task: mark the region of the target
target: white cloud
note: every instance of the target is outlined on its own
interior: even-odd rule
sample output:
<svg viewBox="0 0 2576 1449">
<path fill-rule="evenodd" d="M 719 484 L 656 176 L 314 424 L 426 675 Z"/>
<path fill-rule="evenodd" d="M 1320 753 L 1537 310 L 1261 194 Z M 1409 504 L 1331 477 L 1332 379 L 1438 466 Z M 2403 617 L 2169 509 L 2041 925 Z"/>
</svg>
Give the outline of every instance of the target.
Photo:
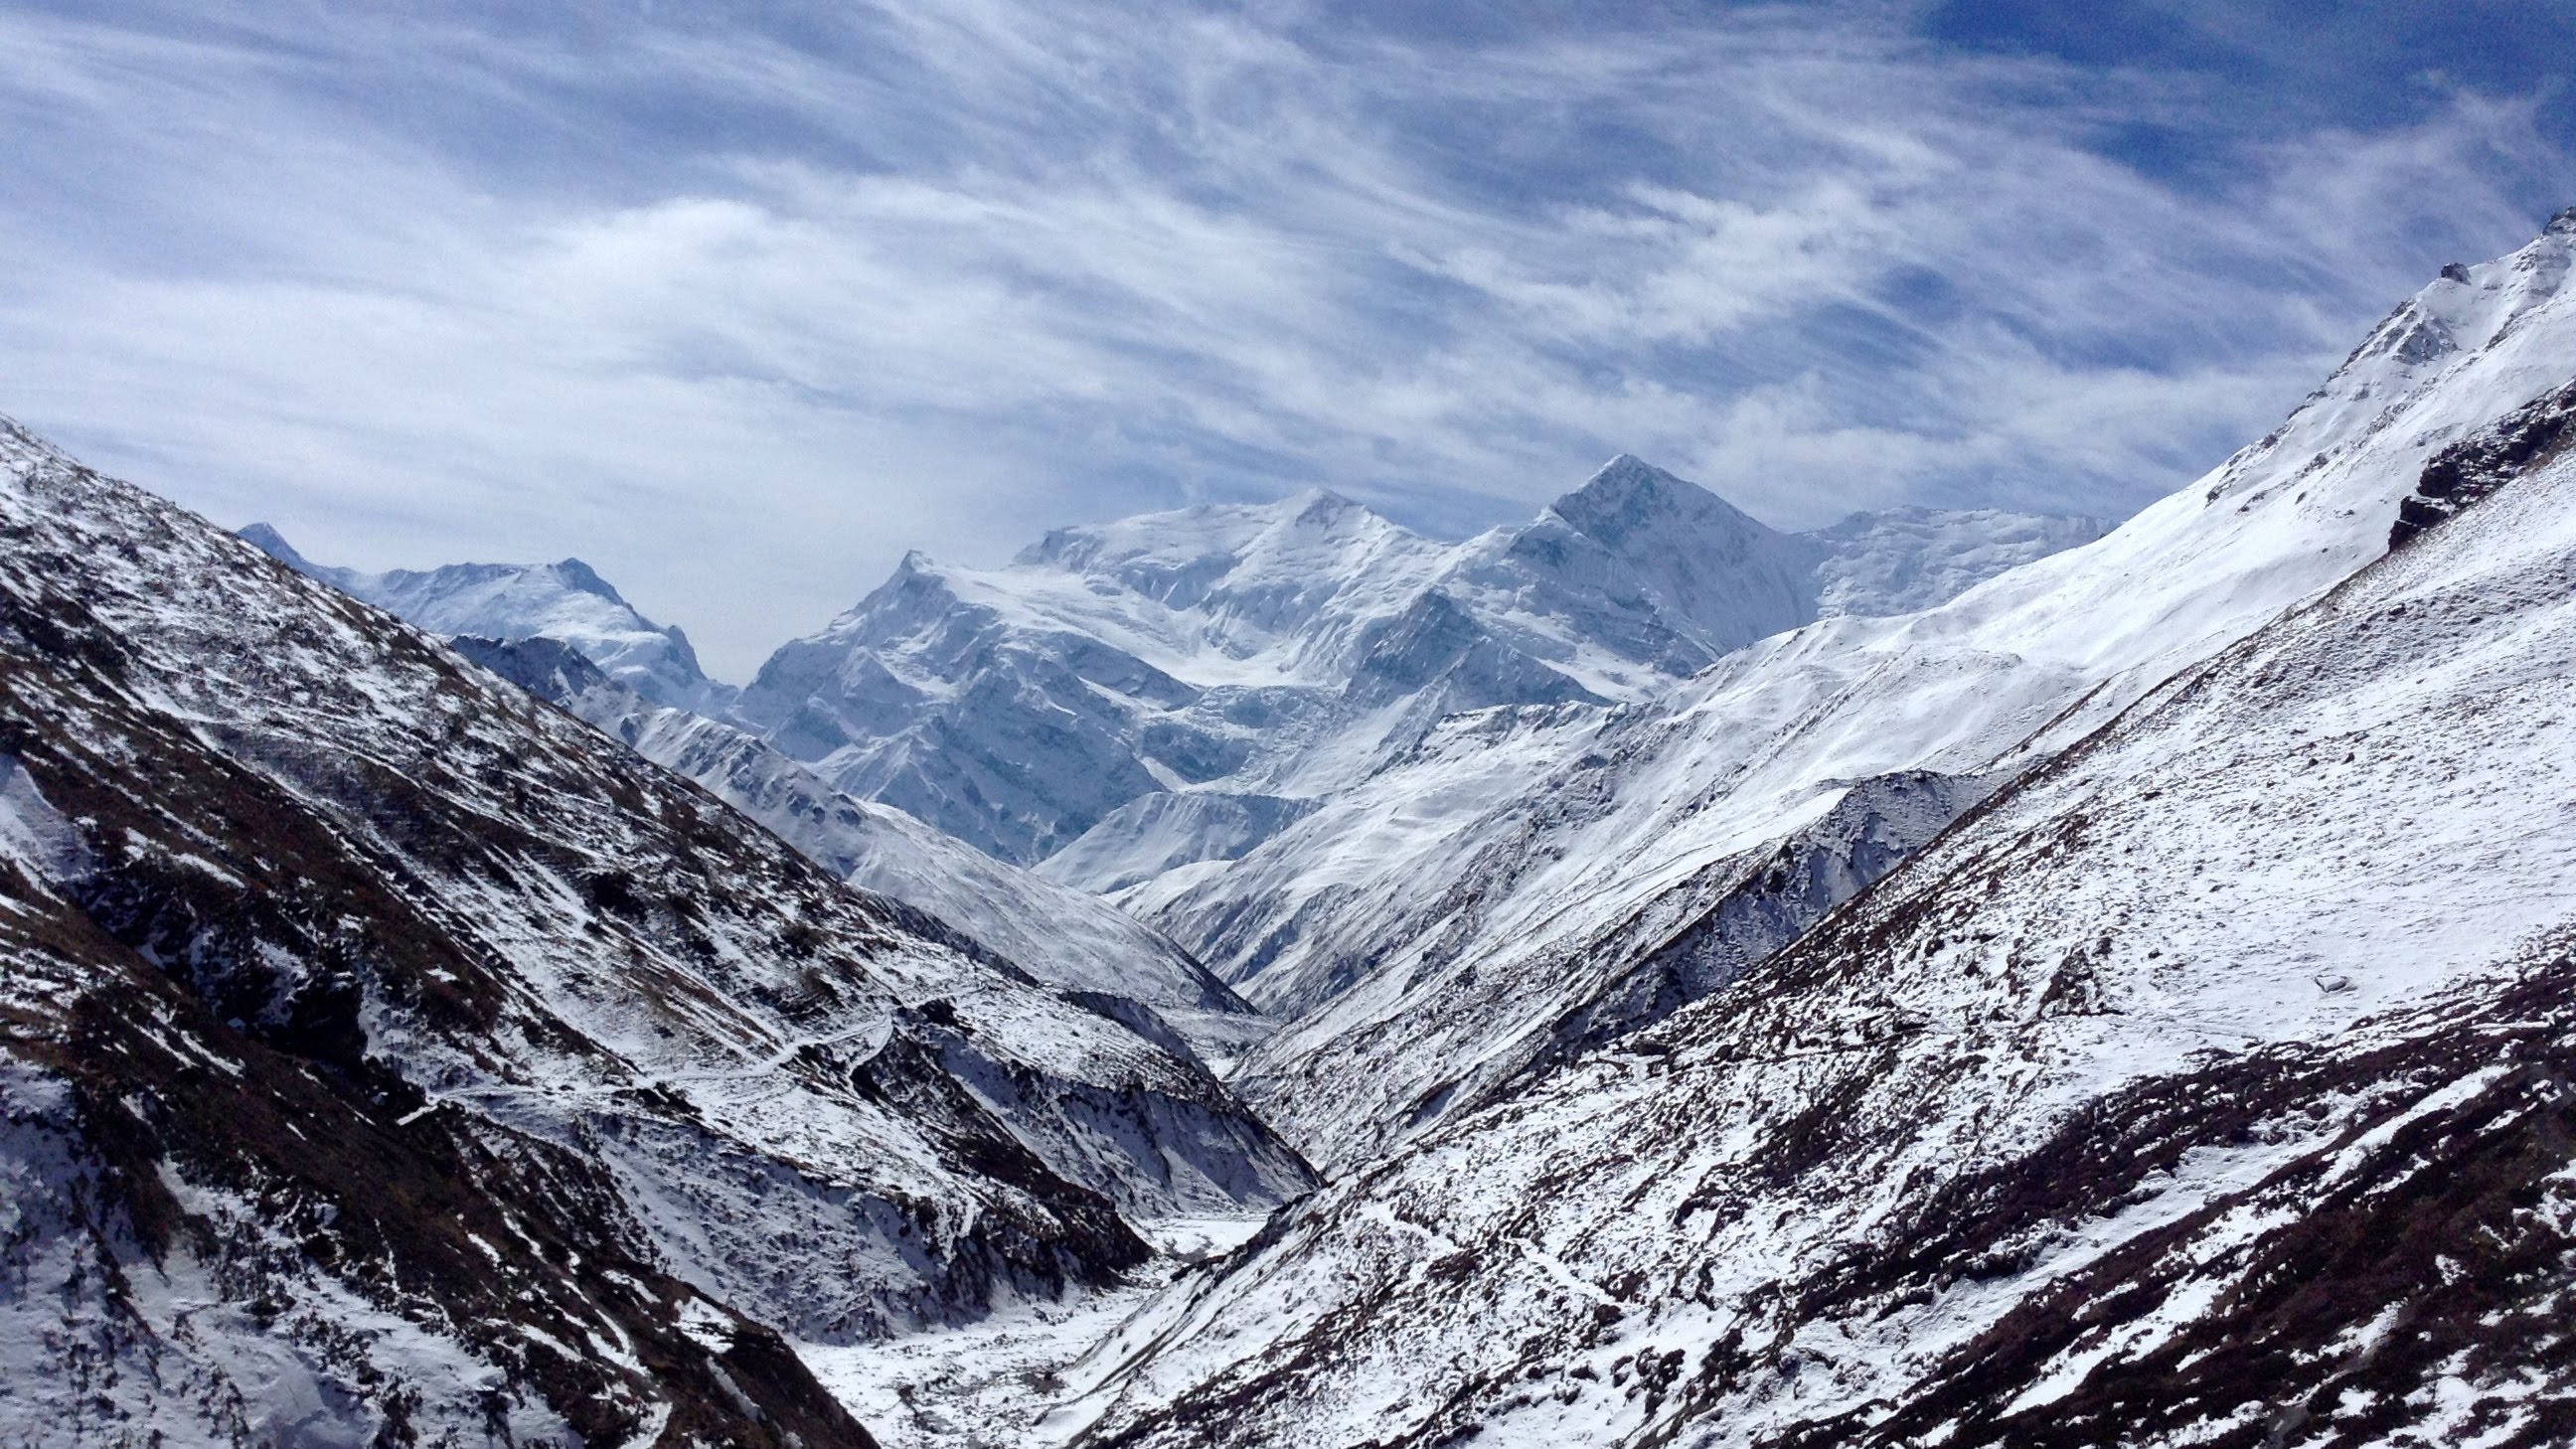
<svg viewBox="0 0 2576 1449">
<path fill-rule="evenodd" d="M 774 643 L 855 599 L 908 546 L 989 559 L 1069 519 L 1327 481 L 1449 530 L 1527 511 L 1620 448 L 1669 461 L 1783 523 L 1914 499 L 2124 512 L 2260 431 L 2438 258 L 2503 250 L 2532 229 L 2513 197 L 2572 177 L 2517 103 L 2458 94 L 2409 127 L 2231 141 L 2226 185 L 2172 185 L 2106 159 L 2087 139 L 2115 124 L 2191 125 L 2205 101 L 2167 78 L 1953 54 L 1888 31 L 1888 11 L 1746 13 L 1648 32 L 1524 28 L 1474 40 L 1398 39 L 1333 14 L 979 1 L 741 20 L 403 17 L 319 7 L 235 30 L 0 14 L 0 114 L 35 161 L 0 213 L 0 406 L 231 524 L 267 515 L 316 556 L 372 565 L 581 553 L 738 678 Z"/>
</svg>

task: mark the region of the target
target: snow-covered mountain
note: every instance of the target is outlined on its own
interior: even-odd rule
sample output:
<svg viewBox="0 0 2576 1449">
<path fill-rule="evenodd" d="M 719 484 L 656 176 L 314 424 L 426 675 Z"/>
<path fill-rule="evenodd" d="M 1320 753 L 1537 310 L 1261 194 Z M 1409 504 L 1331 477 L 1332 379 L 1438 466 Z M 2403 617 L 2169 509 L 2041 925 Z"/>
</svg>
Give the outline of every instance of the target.
<svg viewBox="0 0 2576 1449">
<path fill-rule="evenodd" d="M 708 678 L 680 627 L 656 625 L 632 608 L 612 586 L 578 558 L 551 564 L 453 564 L 430 569 L 372 573 L 306 561 L 271 525 L 253 522 L 239 535 L 289 566 L 438 634 L 482 636 L 510 640 L 542 636 L 572 644 L 609 676 L 657 704 L 713 714 L 726 709 L 738 691 Z"/>
<path fill-rule="evenodd" d="M 0 423 L 0 1195 L 0 1440 L 105 1424 L 129 1441 L 867 1444 L 855 1404 L 913 1443 L 1135 1446 L 2560 1445 L 2576 1434 L 2576 642 L 2576 209 L 2514 255 L 2445 273 L 2398 308 L 2278 430 L 2125 524 L 1901 511 L 1791 535 L 1627 457 L 1526 525 L 1439 543 L 1329 493 L 1058 530 L 1001 570 L 945 569 L 918 557 L 825 632 L 783 647 L 742 695 L 679 688 L 649 626 L 584 568 L 336 575 L 261 530 L 257 551 Z M 428 633 L 297 570 L 415 610 Z"/>
<path fill-rule="evenodd" d="M 186 1443 L 868 1443 L 784 1341 L 850 1342 L 1116 1276 L 1148 1253 L 1124 1213 L 1268 1206 L 1307 1187 L 1305 1167 L 1192 1059 L 1082 996 L 1053 989 L 918 911 L 845 885 L 715 799 L 374 608 L 280 566 L 244 542 L 0 423 L 0 1184 L 0 1343 L 9 1346 L 0 1439 Z"/>
<path fill-rule="evenodd" d="M 552 593 L 532 587 L 481 595 L 472 617 L 489 634 L 459 633 L 450 640 L 471 659 L 576 714 L 663 766 L 700 784 L 848 882 L 925 910 L 1053 985 L 1141 1004 L 1219 1066 L 1269 1031 L 1272 1024 L 1181 947 L 1093 894 L 1046 880 L 973 849 L 897 810 L 839 793 L 806 767 L 754 737 L 693 710 L 657 703 L 608 670 L 631 658 L 621 637 L 576 629 L 568 640 L 544 632 L 563 618 Z M 434 589 L 389 590 L 371 601 L 434 633 L 457 614 Z M 253 524 L 242 535 L 290 567 L 338 587 L 352 574 L 309 562 L 272 528 Z M 416 577 L 472 574 L 483 566 L 461 566 Z M 405 611 L 420 598 L 432 605 L 419 617 Z"/>
<path fill-rule="evenodd" d="M 1654 704 L 1617 711 L 1505 709 L 1441 722 L 1414 749 L 1230 863 L 1171 871 L 1120 896 L 1263 1006 L 1292 1020 L 1239 1069 L 1234 1084 L 1319 1161 L 1350 1164 L 1438 1116 L 1468 1081 L 1548 1036 L 1600 983 L 1650 959 L 1664 929 L 1683 930 L 1737 889 L 1731 866 L 1786 844 L 1870 782 L 1922 772 L 1963 783 L 2005 780 L 2124 709 L 2164 679 L 2218 652 L 2378 557 L 2428 455 L 2576 371 L 2566 225 L 2512 256 L 2442 278 L 2396 311 L 2280 430 L 2100 541 L 2016 568 L 1931 611 L 1895 618 L 1834 617 L 1737 651 Z M 1977 792 L 1954 788 L 1942 797 L 1963 808 Z M 1809 922 L 1833 897 L 1808 897 Z"/>
<path fill-rule="evenodd" d="M 1050 983 L 1155 1035 L 1175 1031 L 1203 1059 L 1222 1067 L 1275 1026 L 1179 946 L 1096 896 L 1053 883 L 983 853 L 896 810 L 835 792 L 812 771 L 739 729 L 685 711 L 654 705 L 608 678 L 571 647 L 543 637 L 511 642 L 462 636 L 450 642 L 469 658 L 560 705 L 677 774 L 693 780 L 844 880 L 925 910 Z"/>
<path fill-rule="evenodd" d="M 1064 856 L 1055 878 L 1094 889 L 1233 854 L 1409 749 L 1443 717 L 1498 706 L 1603 706 L 1652 698 L 1729 651 L 1831 612 L 1886 613 L 2099 532 L 2089 522 L 1981 514 L 1862 517 L 1821 535 L 1781 534 L 1667 472 L 1623 456 L 1529 524 L 1450 544 L 1416 536 L 1352 500 L 1317 491 L 1277 504 L 1204 507 L 1054 531 L 1002 570 L 960 569 L 909 555 L 892 579 L 824 631 L 779 649 L 736 704 L 736 718 L 849 793 L 893 804 L 1004 859 L 1030 864 Z"/>
<path fill-rule="evenodd" d="M 1496 912 L 1528 930 L 1577 903 L 1579 881 L 1642 879 L 1648 901 L 1721 846 L 1851 796 L 1819 772 L 1947 762 L 2005 773 L 1993 794 L 1791 946 L 1665 1017 L 1445 1118 L 1291 1210 L 1218 1270 L 1173 1287 L 1065 1373 L 1053 1437 L 1097 1445 L 1598 1444 L 2563 1444 L 2576 1437 L 2576 1390 L 2559 1325 L 2576 1277 L 2576 445 L 2576 210 L 2528 249 L 2441 280 L 2395 313 L 2281 431 L 2091 547 L 2039 562 L 1912 620 L 1822 623 L 1728 661 L 1660 719 L 1588 739 L 1631 803 L 1505 822 L 1539 837 Z M 1478 925 L 1470 960 L 1508 959 L 1509 925 Z M 1369 1075 L 1346 1060 L 1317 1078 L 1348 1094 Z"/>
</svg>

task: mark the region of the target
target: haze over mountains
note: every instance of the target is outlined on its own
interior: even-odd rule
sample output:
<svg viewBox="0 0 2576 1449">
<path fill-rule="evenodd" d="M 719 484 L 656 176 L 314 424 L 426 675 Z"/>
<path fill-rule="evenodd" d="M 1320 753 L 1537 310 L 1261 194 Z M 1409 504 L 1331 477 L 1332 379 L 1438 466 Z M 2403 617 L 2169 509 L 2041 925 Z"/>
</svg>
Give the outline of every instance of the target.
<svg viewBox="0 0 2576 1449">
<path fill-rule="evenodd" d="M 907 561 L 890 581 L 733 692 L 578 563 L 362 575 L 311 564 L 269 530 L 251 548 L 12 429 L 0 437 L 0 949 L 7 950 L 4 1343 L 58 1386 L 0 1398 L 10 1434 L 107 1421 L 172 1442 L 677 1442 L 1152 1445 L 2553 1444 L 2576 1440 L 2576 1037 L 2576 209 L 2511 256 L 2449 270 L 2394 311 L 2281 427 L 2120 527 L 1996 514 L 1895 513 L 1784 535 L 1648 463 L 1621 457 L 1528 525 L 1441 543 L 1328 493 L 1056 530 L 1000 570 Z M 1198 1264 L 1155 1253 L 1181 1219 L 1259 1221 L 1238 1251 Z"/>
</svg>

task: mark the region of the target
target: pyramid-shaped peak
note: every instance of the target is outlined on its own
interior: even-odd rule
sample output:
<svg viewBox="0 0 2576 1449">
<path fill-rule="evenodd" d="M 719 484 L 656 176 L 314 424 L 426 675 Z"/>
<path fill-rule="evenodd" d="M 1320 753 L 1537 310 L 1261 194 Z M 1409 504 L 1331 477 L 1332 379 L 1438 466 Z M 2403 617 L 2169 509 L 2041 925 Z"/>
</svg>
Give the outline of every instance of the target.
<svg viewBox="0 0 2576 1449">
<path fill-rule="evenodd" d="M 1630 454 L 1621 453 L 1598 470 L 1582 487 L 1557 499 L 1549 511 L 1579 531 L 1614 546 L 1659 528 L 1682 527 L 1701 532 L 1713 528 L 1734 532 L 1768 533 L 1767 528 L 1711 491 Z"/>
<path fill-rule="evenodd" d="M 1373 511 L 1366 505 L 1327 487 L 1317 486 L 1304 489 L 1281 501 L 1277 511 L 1297 523 L 1308 525 L 1329 525 L 1351 517 L 1372 515 Z"/>
<path fill-rule="evenodd" d="M 1360 506 L 1353 500 L 1329 487 L 1317 485 L 1301 489 L 1284 500 L 1288 507 L 1298 511 L 1316 508 L 1338 511 Z"/>
<path fill-rule="evenodd" d="M 614 587 L 585 562 L 577 558 L 567 557 L 553 566 L 556 575 L 569 587 L 577 591 L 593 595 L 621 606 L 626 606 L 626 602 Z"/>
<path fill-rule="evenodd" d="M 301 571 L 309 571 L 302 557 L 274 527 L 264 522 L 253 522 L 237 531 L 237 536 L 277 560 Z"/>
</svg>

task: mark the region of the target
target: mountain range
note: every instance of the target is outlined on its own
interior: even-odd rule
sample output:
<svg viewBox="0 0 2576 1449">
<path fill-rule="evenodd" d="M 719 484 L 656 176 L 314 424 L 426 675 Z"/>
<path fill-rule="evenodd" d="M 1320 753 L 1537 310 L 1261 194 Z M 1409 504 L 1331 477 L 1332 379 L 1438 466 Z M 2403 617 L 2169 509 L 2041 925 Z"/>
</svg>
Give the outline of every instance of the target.
<svg viewBox="0 0 2576 1449">
<path fill-rule="evenodd" d="M 1438 720 L 1486 708 L 1643 702 L 1739 646 L 1826 615 L 1895 612 L 2100 533 L 2100 523 L 1991 513 L 1863 515 L 1822 534 L 1782 534 L 1668 472 L 1623 455 L 1529 523 L 1452 544 L 1424 538 L 1341 496 L 1317 490 L 1276 504 L 1203 507 L 1053 531 L 1002 570 L 961 569 L 910 555 L 890 580 L 822 631 L 782 646 L 744 690 L 733 715 L 849 793 L 887 803 L 1023 866 L 1070 856 L 1052 875 L 1087 889 L 1239 853 L 1313 802 L 1348 787 L 1415 745 Z"/>
<path fill-rule="evenodd" d="M 1190 1445 L 2547 1445 L 2576 1441 L 2576 954 L 2576 209 L 2510 256 L 2452 268 L 2390 314 L 2279 428 L 2125 523 L 1907 511 L 1784 534 L 1654 466 L 1622 457 L 1528 524 L 1443 543 L 1327 492 L 1059 529 L 998 570 L 906 560 L 888 583 L 733 691 L 578 562 L 364 575 L 309 563 L 270 529 L 237 538 L 8 428 L 0 433 L 0 1253 L 1 1435 L 44 1442 L 593 1443 Z"/>
</svg>

